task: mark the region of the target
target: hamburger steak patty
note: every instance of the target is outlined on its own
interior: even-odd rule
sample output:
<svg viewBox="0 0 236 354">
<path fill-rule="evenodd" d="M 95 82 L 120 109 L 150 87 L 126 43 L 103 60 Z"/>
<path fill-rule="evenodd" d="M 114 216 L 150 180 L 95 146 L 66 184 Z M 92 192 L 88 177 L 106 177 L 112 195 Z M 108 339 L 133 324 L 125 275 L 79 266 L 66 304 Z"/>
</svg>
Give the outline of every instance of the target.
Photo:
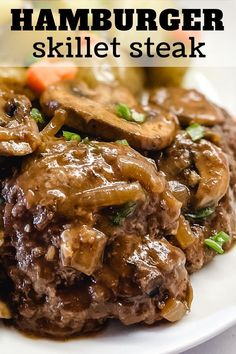
<svg viewBox="0 0 236 354">
<path fill-rule="evenodd" d="M 173 246 L 164 238 L 165 234 L 176 234 L 181 204 L 171 194 L 162 175 L 156 171 L 155 164 L 128 147 L 116 144 L 92 142 L 88 143 L 66 142 L 62 140 L 53 140 L 39 153 L 27 160 L 18 175 L 6 182 L 3 192 L 6 203 L 4 219 L 5 235 L 4 245 L 1 249 L 3 262 L 14 285 L 14 289 L 11 295 L 11 305 L 14 310 L 14 323 L 21 329 L 43 335 L 67 337 L 77 333 L 90 331 L 100 327 L 107 318 L 117 318 L 127 325 L 140 322 L 151 324 L 164 318 L 174 321 L 182 317 L 188 309 L 189 287 L 188 275 L 185 266 L 185 256 L 181 250 Z M 11 249 L 11 256 L 3 257 Z"/>
</svg>

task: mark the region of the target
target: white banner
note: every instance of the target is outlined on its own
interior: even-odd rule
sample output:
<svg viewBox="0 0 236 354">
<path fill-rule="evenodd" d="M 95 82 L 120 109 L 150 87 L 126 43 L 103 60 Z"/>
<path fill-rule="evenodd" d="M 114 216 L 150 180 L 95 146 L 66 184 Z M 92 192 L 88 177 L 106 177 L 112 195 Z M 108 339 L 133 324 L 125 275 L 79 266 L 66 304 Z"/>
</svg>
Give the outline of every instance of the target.
<svg viewBox="0 0 236 354">
<path fill-rule="evenodd" d="M 164 66 L 183 67 L 191 65 L 210 67 L 236 67 L 236 50 L 235 46 L 236 24 L 235 16 L 236 10 L 236 0 L 185 0 L 181 1 L 163 0 L 121 0 L 117 1 L 107 0 L 62 0 L 40 1 L 8 0 L 0 3 L 0 66 L 28 66 L 33 62 L 43 60 L 44 64 L 46 59 L 69 59 L 73 61 L 79 66 L 98 66 L 108 64 L 114 66 Z"/>
</svg>

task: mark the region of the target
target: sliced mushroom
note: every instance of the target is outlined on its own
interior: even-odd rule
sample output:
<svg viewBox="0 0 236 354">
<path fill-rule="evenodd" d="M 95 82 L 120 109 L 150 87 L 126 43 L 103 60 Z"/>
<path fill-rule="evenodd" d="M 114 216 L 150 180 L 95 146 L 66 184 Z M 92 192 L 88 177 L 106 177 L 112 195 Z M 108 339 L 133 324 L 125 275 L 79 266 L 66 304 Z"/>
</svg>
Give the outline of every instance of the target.
<svg viewBox="0 0 236 354">
<path fill-rule="evenodd" d="M 153 90 L 151 94 L 150 101 L 160 106 L 161 107 L 170 111 L 177 116 L 181 124 L 188 125 L 194 122 L 208 126 L 211 126 L 222 123 L 225 119 L 221 109 L 206 99 L 206 97 L 195 90 L 189 90 L 181 88 L 174 87 L 172 88 L 160 88 Z"/>
<path fill-rule="evenodd" d="M 5 156 L 20 156 L 27 155 L 33 152 L 39 146 L 40 142 L 39 133 L 37 125 L 35 121 L 30 118 L 30 114 L 31 104 L 27 97 L 20 95 L 16 95 L 12 92 L 4 89 L 0 89 L 0 155 Z"/>
<path fill-rule="evenodd" d="M 222 150 L 206 140 L 202 140 L 199 144 L 196 144 L 194 155 L 195 163 L 197 169 L 201 177 L 195 197 L 196 208 L 201 208 L 212 205 L 216 205 L 221 198 L 226 194 L 229 184 L 230 177 L 228 160 Z"/>
<path fill-rule="evenodd" d="M 154 150 L 158 150 L 170 145 L 175 136 L 177 125 L 177 121 L 174 115 L 157 107 L 156 105 L 152 104 L 145 106 L 139 105 L 131 93 L 125 87 L 110 87 L 106 85 L 101 85 L 92 90 L 87 87 L 84 83 L 72 81 L 58 83 L 49 87 L 42 96 L 41 102 L 44 112 L 50 116 L 54 114 L 55 110 L 61 107 L 68 113 L 68 117 L 66 121 L 67 125 L 82 132 L 109 140 L 126 139 L 131 146 L 139 149 Z M 129 108 L 145 115 L 145 121 L 141 124 L 132 121 L 128 121 L 118 116 L 116 112 L 116 105 L 121 103 L 126 104 Z"/>
<path fill-rule="evenodd" d="M 168 181 L 175 181 L 187 187 L 187 188 L 191 193 L 191 199 L 186 195 L 186 200 L 183 200 L 185 208 L 190 202 L 195 209 L 200 209 L 209 206 L 213 206 L 217 205 L 219 200 L 225 195 L 229 186 L 229 164 L 226 156 L 221 149 L 212 143 L 204 139 L 199 142 L 193 142 L 192 140 L 185 131 L 180 131 L 176 136 L 174 143 L 167 149 L 157 162 L 160 170 L 164 172 Z M 176 197 L 174 190 L 175 186 L 169 182 L 169 186 Z"/>
</svg>

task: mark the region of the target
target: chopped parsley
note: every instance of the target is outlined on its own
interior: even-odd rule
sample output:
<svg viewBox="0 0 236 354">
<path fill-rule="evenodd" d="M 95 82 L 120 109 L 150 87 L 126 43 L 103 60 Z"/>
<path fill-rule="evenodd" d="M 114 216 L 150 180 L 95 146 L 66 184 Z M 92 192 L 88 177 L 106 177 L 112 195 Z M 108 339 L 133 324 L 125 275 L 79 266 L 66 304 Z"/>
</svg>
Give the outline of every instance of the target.
<svg viewBox="0 0 236 354">
<path fill-rule="evenodd" d="M 187 217 L 193 219 L 201 219 L 206 218 L 213 214 L 215 210 L 213 208 L 207 207 L 209 208 L 202 209 L 193 213 L 188 213 L 184 215 Z"/>
<path fill-rule="evenodd" d="M 81 142 L 81 138 L 79 134 L 73 133 L 74 132 L 63 131 L 63 137 L 66 138 L 64 139 L 68 141 L 75 140 L 79 142 Z"/>
<path fill-rule="evenodd" d="M 118 115 L 119 116 L 129 121 L 132 121 L 132 117 L 131 110 L 126 104 L 124 104 L 121 103 L 116 106 L 116 112 Z"/>
<path fill-rule="evenodd" d="M 112 217 L 112 223 L 115 225 L 121 225 L 125 219 L 133 214 L 136 208 L 137 204 L 134 202 L 128 202 Z"/>
<path fill-rule="evenodd" d="M 222 247 L 224 244 L 230 240 L 230 236 L 224 232 L 222 230 L 215 235 L 209 238 L 204 240 L 205 245 L 206 245 L 211 248 L 216 252 L 223 255 L 224 251 Z"/>
<path fill-rule="evenodd" d="M 117 144 L 122 145 L 129 146 L 129 144 L 127 140 L 125 139 L 121 140 L 117 140 L 116 142 Z"/>
<path fill-rule="evenodd" d="M 128 121 L 131 121 L 139 123 L 143 123 L 145 120 L 145 115 L 130 108 L 129 107 L 128 105 L 120 103 L 116 105 L 116 112 L 118 116 Z"/>
<path fill-rule="evenodd" d="M 197 141 L 203 138 L 205 133 L 205 131 L 204 127 L 197 123 L 193 123 L 188 127 L 186 129 L 187 132 L 190 136 L 193 141 Z"/>
<path fill-rule="evenodd" d="M 30 115 L 32 119 L 33 118 L 37 123 L 41 123 L 41 124 L 45 123 L 44 117 L 43 117 L 41 113 L 37 108 L 33 108 L 31 111 Z"/>
</svg>

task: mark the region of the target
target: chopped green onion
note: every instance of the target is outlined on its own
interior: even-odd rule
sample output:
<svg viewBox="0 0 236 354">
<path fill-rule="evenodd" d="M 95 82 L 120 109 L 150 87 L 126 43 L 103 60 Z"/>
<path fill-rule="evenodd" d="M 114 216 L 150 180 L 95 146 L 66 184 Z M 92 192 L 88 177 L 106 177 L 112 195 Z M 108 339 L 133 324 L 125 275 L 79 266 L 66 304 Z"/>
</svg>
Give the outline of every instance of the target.
<svg viewBox="0 0 236 354">
<path fill-rule="evenodd" d="M 230 240 L 230 236 L 224 232 L 222 231 L 218 232 L 215 236 L 213 236 L 214 241 L 216 241 L 216 242 L 224 244 L 224 243 L 229 241 Z"/>
<path fill-rule="evenodd" d="M 224 244 L 230 240 L 230 236 L 224 232 L 222 230 L 215 235 L 209 238 L 204 240 L 205 245 L 206 245 L 211 248 L 215 251 L 220 254 L 223 254 L 224 252 L 223 248 L 222 247 Z"/>
<path fill-rule="evenodd" d="M 129 121 L 132 121 L 132 116 L 131 109 L 125 104 L 121 104 L 123 103 L 116 105 L 116 111 L 117 115 Z"/>
<path fill-rule="evenodd" d="M 210 238 L 205 240 L 205 245 L 206 245 L 211 248 L 216 252 L 220 254 L 223 254 L 224 252 L 224 251 L 221 245 L 220 245 L 216 242 Z"/>
<path fill-rule="evenodd" d="M 79 142 L 81 141 L 81 139 L 80 135 L 72 132 L 64 131 L 63 132 L 63 137 L 66 138 L 64 139 L 68 141 L 75 140 Z"/>
<path fill-rule="evenodd" d="M 188 127 L 186 129 L 187 132 L 190 136 L 193 141 L 195 141 L 199 140 L 204 137 L 205 130 L 204 127 L 197 123 L 193 123 Z"/>
<path fill-rule="evenodd" d="M 143 123 L 145 120 L 145 115 L 143 113 L 135 112 L 137 111 L 132 111 L 132 118 L 135 122 L 139 123 Z"/>
<path fill-rule="evenodd" d="M 129 144 L 127 140 L 125 139 L 121 140 L 117 140 L 116 142 L 117 144 L 122 145 L 129 146 Z"/>
<path fill-rule="evenodd" d="M 41 113 L 37 108 L 33 108 L 31 111 L 30 116 L 31 114 L 31 118 L 33 118 L 37 123 L 41 123 L 41 124 L 45 122 L 45 121 Z"/>
<path fill-rule="evenodd" d="M 196 213 L 189 213 L 185 214 L 185 216 L 190 218 L 193 219 L 199 219 L 206 218 L 213 214 L 215 210 L 212 208 L 209 207 L 204 209 L 194 212 Z"/>
<path fill-rule="evenodd" d="M 123 103 L 116 105 L 116 112 L 118 116 L 128 121 L 133 121 L 139 123 L 143 123 L 145 120 L 145 114 L 141 113 L 129 108 L 126 104 L 121 104 Z"/>
<path fill-rule="evenodd" d="M 125 204 L 122 209 L 121 209 L 113 216 L 112 221 L 114 225 L 121 225 L 122 223 L 125 219 L 133 214 L 137 206 L 135 202 L 129 202 Z"/>
</svg>

